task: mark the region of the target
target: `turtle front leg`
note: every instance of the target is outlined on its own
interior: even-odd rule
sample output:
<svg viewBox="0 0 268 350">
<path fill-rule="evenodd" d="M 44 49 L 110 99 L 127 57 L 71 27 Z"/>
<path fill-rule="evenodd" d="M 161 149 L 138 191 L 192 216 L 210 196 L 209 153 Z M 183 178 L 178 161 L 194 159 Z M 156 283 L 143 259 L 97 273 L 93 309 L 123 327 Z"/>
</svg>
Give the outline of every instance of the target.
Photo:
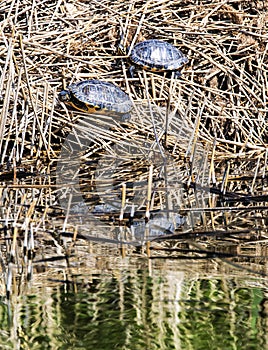
<svg viewBox="0 0 268 350">
<path fill-rule="evenodd" d="M 178 70 L 176 71 L 168 71 L 167 74 L 167 78 L 171 79 L 172 78 L 176 79 L 182 76 L 181 72 Z"/>
<path fill-rule="evenodd" d="M 182 76 L 182 75 L 181 71 L 177 70 L 178 71 L 174 71 L 174 78 L 176 79 Z"/>
<path fill-rule="evenodd" d="M 131 78 L 134 78 L 135 68 L 135 66 L 131 65 L 133 66 L 130 66 L 128 70 Z"/>
</svg>

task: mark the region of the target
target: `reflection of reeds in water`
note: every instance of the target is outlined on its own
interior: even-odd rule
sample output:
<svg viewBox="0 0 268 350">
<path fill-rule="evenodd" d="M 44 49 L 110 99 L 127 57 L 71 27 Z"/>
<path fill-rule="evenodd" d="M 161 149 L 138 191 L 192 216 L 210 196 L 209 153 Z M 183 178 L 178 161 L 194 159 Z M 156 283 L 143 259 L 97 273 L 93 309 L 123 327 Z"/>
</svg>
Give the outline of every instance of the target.
<svg viewBox="0 0 268 350">
<path fill-rule="evenodd" d="M 80 344 L 99 344 L 101 349 L 109 341 L 110 348 L 119 342 L 127 348 L 134 342 L 148 348 L 153 348 L 158 344 L 165 348 L 164 340 L 168 335 L 167 344 L 176 344 L 176 348 L 180 341 L 180 337 L 178 329 L 178 313 L 180 309 L 178 302 L 180 298 L 183 280 L 183 272 L 173 272 L 168 276 L 161 276 L 161 272 L 156 272 L 156 276 L 151 276 L 148 267 L 133 261 L 131 270 L 126 269 L 120 270 L 120 265 L 113 259 L 107 258 L 88 269 L 83 268 L 83 273 L 76 276 L 73 280 L 64 278 L 64 272 L 59 269 L 57 273 L 51 273 L 49 285 L 43 278 L 41 273 L 35 286 L 29 287 L 27 295 L 18 296 L 16 300 L 16 306 L 10 315 L 13 325 L 13 333 L 9 340 L 14 344 L 21 342 L 21 347 L 27 345 L 32 348 L 38 337 L 40 346 L 47 344 L 55 348 L 60 348 L 62 344 L 72 344 L 73 348 Z M 113 264 L 113 273 L 109 272 L 109 264 Z M 62 283 L 58 285 L 61 277 Z"/>
<path fill-rule="evenodd" d="M 136 348 L 161 349 L 199 348 L 210 339 L 218 339 L 217 344 L 223 344 L 228 348 L 234 347 L 242 332 L 258 349 L 265 341 L 266 324 L 264 298 L 263 292 L 266 288 L 266 282 L 260 279 L 250 280 L 244 276 L 233 276 L 228 269 L 225 277 L 212 276 L 210 271 L 202 274 L 196 265 L 191 264 L 186 271 L 178 270 L 174 263 L 167 266 L 168 260 L 162 263 L 154 261 L 146 266 L 144 259 L 123 260 L 112 257 L 107 257 L 97 260 L 86 268 L 75 268 L 68 270 L 74 272 L 73 278 L 63 269 L 51 270 L 49 282 L 46 275 L 41 273 L 37 276 L 34 283 L 14 299 L 14 307 L 9 309 L 9 322 L 2 322 L 1 342 L 19 345 L 23 348 L 45 347 L 58 348 L 64 347 L 85 348 L 90 344 L 101 349 L 118 347 L 130 349 L 134 343 Z M 240 342 L 247 343 L 243 336 Z M 1 313 L 2 319 L 5 313 Z"/>
<path fill-rule="evenodd" d="M 27 2 L 0 6 L 2 16 L 0 24 L 2 36 L 0 70 L 1 114 L 0 127 L 1 186 L 0 191 L 2 226 L 6 247 L 3 253 L 3 267 L 9 254 L 19 267 L 30 250 L 43 255 L 42 243 L 53 242 L 47 247 L 49 254 L 65 256 L 66 250 L 61 241 L 61 232 L 79 238 L 79 234 L 104 240 L 108 237 L 113 243 L 123 233 L 123 241 L 134 241 L 130 223 L 123 221 L 134 213 L 139 219 L 162 211 L 168 218 L 172 217 L 174 229 L 170 233 L 190 234 L 185 238 L 198 239 L 197 232 L 201 232 L 207 248 L 234 243 L 240 253 L 246 251 L 246 246 L 256 249 L 256 242 L 266 238 L 267 166 L 267 79 L 266 30 L 266 4 L 258 1 L 258 7 L 242 0 L 216 5 L 208 1 L 194 6 L 189 1 L 168 3 L 142 2 L 124 3 L 103 1 L 62 5 Z M 134 103 L 131 121 L 123 126 L 117 121 L 96 116 L 85 116 L 60 105 L 56 97 L 62 86 L 62 79 L 69 83 L 95 78 L 113 82 L 129 93 Z M 116 67 L 116 45 L 121 27 L 124 31 L 127 46 L 152 37 L 175 43 L 189 58 L 189 64 L 183 68 L 182 77 L 176 80 L 139 70 L 132 79 L 127 74 L 127 59 Z M 71 172 L 78 164 L 76 158 L 68 159 L 69 170 L 64 161 L 57 164 L 69 135 L 73 135 L 72 144 L 76 150 L 80 149 L 81 163 L 75 174 Z M 73 202 L 78 203 L 81 197 L 90 213 L 87 220 L 74 210 Z M 116 213 L 96 211 L 97 205 L 115 204 Z M 184 215 L 183 224 L 176 228 L 175 215 Z M 60 170 L 61 189 L 57 188 L 56 169 Z M 147 236 L 148 225 L 144 223 L 140 231 Z M 122 189 L 126 185 L 126 201 L 122 201 Z M 168 232 L 160 223 L 159 233 Z"/>
</svg>

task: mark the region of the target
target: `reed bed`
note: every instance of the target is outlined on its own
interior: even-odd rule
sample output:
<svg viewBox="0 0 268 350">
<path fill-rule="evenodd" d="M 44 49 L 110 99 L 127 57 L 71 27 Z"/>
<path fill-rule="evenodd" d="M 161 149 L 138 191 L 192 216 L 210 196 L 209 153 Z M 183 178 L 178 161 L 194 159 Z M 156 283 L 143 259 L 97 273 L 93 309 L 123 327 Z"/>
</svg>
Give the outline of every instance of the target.
<svg viewBox="0 0 268 350">
<path fill-rule="evenodd" d="M 160 212 L 173 223 L 173 228 L 163 226 L 162 220 L 151 223 L 168 235 L 159 237 L 142 250 L 152 257 L 160 257 L 170 242 L 189 251 L 194 243 L 215 253 L 232 246 L 236 255 L 266 256 L 267 216 L 267 95 L 268 88 L 267 43 L 268 5 L 263 1 L 137 1 L 64 1 L 2 1 L 0 5 L 0 81 L 1 109 L 0 128 L 1 184 L 0 189 L 3 262 L 2 269 L 11 278 L 13 266 L 5 264 L 8 260 L 21 266 L 21 260 L 28 258 L 28 278 L 32 272 L 32 260 L 57 265 L 68 264 L 69 256 L 78 251 L 87 254 L 93 248 L 100 249 L 100 243 L 109 242 L 108 247 L 101 248 L 117 255 L 119 247 L 122 254 L 137 252 L 136 247 L 148 241 L 148 226 L 155 215 Z M 57 94 L 65 86 L 86 79 L 98 79 L 114 83 L 128 93 L 134 104 L 131 120 L 123 123 L 110 118 L 84 114 L 67 108 L 58 101 Z M 165 40 L 179 47 L 189 59 L 179 80 L 137 69 L 133 78 L 129 76 L 127 56 L 118 60 L 117 45 L 120 33 L 124 33 L 125 47 L 130 50 L 139 41 L 152 38 Z M 138 220 L 138 235 L 131 229 L 134 218 Z M 167 254 L 180 258 L 179 250 Z"/>
</svg>

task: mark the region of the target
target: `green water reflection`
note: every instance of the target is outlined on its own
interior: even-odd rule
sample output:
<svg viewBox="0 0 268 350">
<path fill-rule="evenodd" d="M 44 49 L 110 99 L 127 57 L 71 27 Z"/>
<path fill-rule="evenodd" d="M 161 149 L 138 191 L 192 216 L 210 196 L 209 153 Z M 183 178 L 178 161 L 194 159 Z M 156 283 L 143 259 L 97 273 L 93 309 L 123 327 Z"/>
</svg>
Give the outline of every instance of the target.
<svg viewBox="0 0 268 350">
<path fill-rule="evenodd" d="M 94 349 L 98 350 L 123 349 L 129 350 L 148 349 L 266 349 L 267 310 L 266 290 L 257 280 L 234 277 L 200 277 L 172 270 L 168 271 L 145 269 L 129 270 L 123 269 L 95 275 L 85 283 L 85 279 L 80 275 L 70 283 L 41 284 L 33 284 L 22 294 L 12 298 L 9 305 L 3 299 L 0 308 L 1 331 L 0 335 L 1 349 Z"/>
</svg>

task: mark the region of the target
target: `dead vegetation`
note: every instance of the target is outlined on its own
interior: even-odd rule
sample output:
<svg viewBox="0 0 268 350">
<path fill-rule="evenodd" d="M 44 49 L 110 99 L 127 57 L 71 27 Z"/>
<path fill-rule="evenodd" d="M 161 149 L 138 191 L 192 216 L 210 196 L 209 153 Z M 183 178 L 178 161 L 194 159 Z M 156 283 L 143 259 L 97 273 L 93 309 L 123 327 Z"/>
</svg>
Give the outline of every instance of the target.
<svg viewBox="0 0 268 350">
<path fill-rule="evenodd" d="M 211 249 L 222 249 L 220 244 L 215 248 L 215 237 L 226 246 L 232 242 L 238 254 L 245 246 L 253 248 L 253 256 L 258 242 L 266 242 L 267 192 L 267 102 L 268 81 L 267 36 L 268 7 L 265 1 L 244 1 L 240 0 L 220 1 L 107 1 L 20 1 L 1 1 L 0 10 L 0 82 L 1 104 L 0 130 L 1 182 L 0 192 L 3 241 L 12 261 L 18 261 L 19 257 L 35 250 L 39 257 L 45 258 L 61 251 L 64 258 L 68 246 L 61 243 L 61 234 L 88 241 L 109 239 L 117 249 L 118 242 L 136 242 L 135 231 L 131 231 L 133 210 L 140 224 L 138 242 L 149 234 L 143 219 L 160 211 L 173 220 L 172 233 L 180 233 L 190 247 L 189 239 L 196 240 L 197 234 L 202 243 Z M 135 105 L 131 121 L 122 125 L 114 120 L 92 116 L 84 117 L 81 113 L 66 109 L 56 98 L 63 85 L 85 79 L 99 79 L 115 83 L 130 95 Z M 179 47 L 190 60 L 178 80 L 140 70 L 131 79 L 128 74 L 128 62 L 126 57 L 116 66 L 117 46 L 120 30 L 125 34 L 125 46 L 130 49 L 139 41 L 152 38 L 165 40 Z M 80 201 L 86 204 L 86 215 L 81 215 Z M 182 215 L 185 219 L 176 227 L 176 215 Z M 104 209 L 108 202 L 112 207 L 112 211 Z M 127 222 L 129 228 L 117 223 Z M 86 243 L 83 249 L 89 251 Z M 264 254 L 261 248 L 257 254 Z M 77 248 L 73 241 L 72 249 Z"/>
</svg>

